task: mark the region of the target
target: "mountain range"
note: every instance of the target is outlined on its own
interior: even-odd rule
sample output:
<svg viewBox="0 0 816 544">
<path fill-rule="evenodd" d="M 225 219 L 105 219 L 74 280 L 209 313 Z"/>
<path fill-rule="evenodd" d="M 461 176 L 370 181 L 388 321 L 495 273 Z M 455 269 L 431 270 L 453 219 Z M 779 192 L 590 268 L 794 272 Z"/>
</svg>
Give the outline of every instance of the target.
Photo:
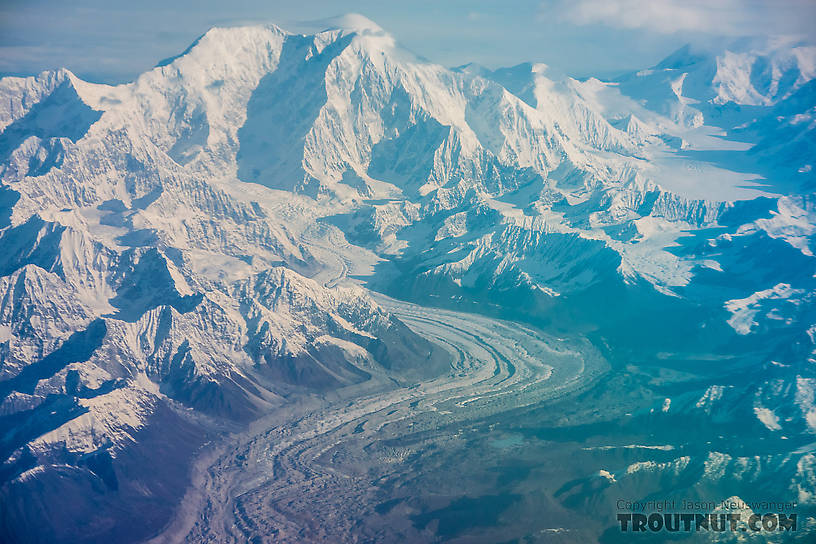
<svg viewBox="0 0 816 544">
<path fill-rule="evenodd" d="M 196 480 L 193 468 L 240 434 L 317 402 L 341 404 L 379 391 L 394 395 L 455 372 L 457 355 L 440 334 L 428 334 L 393 298 L 438 312 L 459 311 L 534 328 L 549 336 L 586 340 L 607 365 L 578 389 L 533 407 L 527 416 L 555 433 L 600 427 L 564 449 L 592 448 L 588 435 L 606 444 L 635 430 L 671 446 L 593 459 L 605 468 L 575 467 L 575 477 L 550 494 L 550 502 L 583 522 L 623 492 L 638 498 L 680 489 L 706 492 L 795 497 L 802 509 L 802 535 L 816 523 L 816 345 L 816 171 L 816 46 L 788 41 L 739 40 L 718 51 L 683 47 L 653 67 L 609 81 L 570 79 L 536 63 L 494 70 L 472 64 L 450 69 L 414 57 L 375 23 L 355 14 L 314 35 L 295 35 L 273 25 L 210 29 L 182 53 L 123 85 L 87 83 L 66 69 L 0 79 L 0 499 L 0 532 L 8 542 L 140 541 L 172 537 Z M 414 505 L 416 542 L 463 535 L 421 520 L 434 508 Z M 341 541 L 356 533 L 340 524 L 322 534 L 282 534 L 282 540 Z M 204 519 L 180 535 L 190 541 L 207 541 Z M 592 538 L 615 539 L 608 522 L 595 520 Z"/>
</svg>

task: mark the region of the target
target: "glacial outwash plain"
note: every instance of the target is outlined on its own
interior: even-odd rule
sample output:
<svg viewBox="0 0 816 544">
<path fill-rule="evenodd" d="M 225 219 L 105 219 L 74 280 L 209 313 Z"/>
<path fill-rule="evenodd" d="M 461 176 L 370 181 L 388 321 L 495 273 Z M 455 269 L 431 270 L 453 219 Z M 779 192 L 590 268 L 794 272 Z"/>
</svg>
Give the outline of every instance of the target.
<svg viewBox="0 0 816 544">
<path fill-rule="evenodd" d="M 681 48 L 656 65 L 612 79 L 573 79 L 538 63 L 493 70 L 470 64 L 450 69 L 415 56 L 371 20 L 350 14 L 314 34 L 292 33 L 273 25 L 212 28 L 179 54 L 123 85 L 90 84 L 66 69 L 0 79 L 0 543 L 137 542 L 581 543 L 666 542 L 813 542 L 816 528 L 816 46 L 794 40 L 735 40 L 719 49 Z M 740 502 L 743 522 L 751 502 L 795 502 L 796 531 L 625 532 L 618 522 L 627 502 L 672 500 Z"/>
</svg>

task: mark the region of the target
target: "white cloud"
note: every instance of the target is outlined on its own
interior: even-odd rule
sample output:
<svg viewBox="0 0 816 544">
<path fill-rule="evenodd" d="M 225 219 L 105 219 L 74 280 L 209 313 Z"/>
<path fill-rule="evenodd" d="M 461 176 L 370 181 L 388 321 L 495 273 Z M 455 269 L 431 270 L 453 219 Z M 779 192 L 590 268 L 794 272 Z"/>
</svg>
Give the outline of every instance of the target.
<svg viewBox="0 0 816 544">
<path fill-rule="evenodd" d="M 542 6 L 544 13 L 555 13 L 563 19 L 577 25 L 597 24 L 626 29 L 643 29 L 660 33 L 695 32 L 728 36 L 744 36 L 778 34 L 799 34 L 813 37 L 813 23 L 816 19 L 816 3 L 812 0 L 557 0 L 545 2 Z"/>
</svg>

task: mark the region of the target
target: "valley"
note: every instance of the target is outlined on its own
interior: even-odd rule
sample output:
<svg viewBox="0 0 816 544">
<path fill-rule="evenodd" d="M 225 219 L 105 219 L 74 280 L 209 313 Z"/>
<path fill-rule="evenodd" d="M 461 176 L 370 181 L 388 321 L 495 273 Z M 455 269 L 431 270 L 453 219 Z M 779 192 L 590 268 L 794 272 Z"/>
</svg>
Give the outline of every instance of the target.
<svg viewBox="0 0 816 544">
<path fill-rule="evenodd" d="M 376 520 L 376 499 L 388 503 L 377 483 L 405 477 L 402 471 L 424 456 L 460 438 L 465 429 L 531 405 L 562 398 L 592 385 L 608 366 L 589 343 L 552 338 L 527 327 L 473 315 L 423 307 L 378 296 L 376 300 L 415 331 L 443 345 L 454 357 L 449 373 L 434 380 L 378 392 L 352 389 L 290 409 L 284 422 L 277 412 L 271 424 L 263 419 L 253 423 L 253 431 L 228 439 L 227 451 L 203 471 L 206 499 L 198 512 L 187 512 L 167 533 L 177 538 L 189 529 L 188 540 L 246 541 L 260 535 L 274 534 L 279 541 L 324 540 L 328 542 L 353 538 L 360 519 L 372 519 L 371 538 L 391 524 L 387 519 Z M 407 533 L 387 537 L 434 541 L 430 534 L 402 527 Z M 442 429 L 460 429 L 448 436 Z"/>
</svg>

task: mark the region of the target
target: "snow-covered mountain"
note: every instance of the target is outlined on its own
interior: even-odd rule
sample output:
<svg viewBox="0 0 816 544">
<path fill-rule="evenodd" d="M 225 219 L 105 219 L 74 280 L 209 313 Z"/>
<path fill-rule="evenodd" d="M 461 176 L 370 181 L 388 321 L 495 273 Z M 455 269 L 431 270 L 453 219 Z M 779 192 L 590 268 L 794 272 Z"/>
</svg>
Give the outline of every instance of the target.
<svg viewBox="0 0 816 544">
<path fill-rule="evenodd" d="M 710 403 L 688 403 L 688 410 L 750 411 L 769 428 L 799 435 L 814 434 L 814 314 L 816 209 L 813 197 L 815 48 L 795 43 L 701 54 L 684 47 L 653 68 L 610 82 L 564 78 L 535 63 L 494 71 L 470 65 L 452 70 L 414 58 L 373 22 L 354 15 L 315 35 L 293 35 L 275 26 L 213 28 L 182 53 L 125 85 L 88 84 L 67 70 L 0 80 L 0 409 L 2 503 L 17 505 L 3 514 L 1 531 L 21 540 L 26 526 L 44 518 L 41 540 L 109 537 L 135 511 L 146 519 L 134 540 L 150 536 L 168 520 L 167 504 L 184 491 L 186 466 L 200 444 L 301 398 L 366 383 L 407 384 L 446 372 L 446 353 L 373 302 L 364 286 L 433 305 L 460 305 L 562 331 L 590 333 L 613 347 L 610 358 L 678 350 L 693 336 L 699 353 L 725 351 L 779 365 L 779 386 L 747 383 L 732 397 L 705 392 Z M 72 497 L 71 507 L 57 511 L 48 502 L 56 494 Z M 82 519 L 92 509 L 100 513 L 89 530 Z M 136 470 L 163 461 L 156 474 Z M 141 476 L 126 481 L 127 466 Z"/>
</svg>

